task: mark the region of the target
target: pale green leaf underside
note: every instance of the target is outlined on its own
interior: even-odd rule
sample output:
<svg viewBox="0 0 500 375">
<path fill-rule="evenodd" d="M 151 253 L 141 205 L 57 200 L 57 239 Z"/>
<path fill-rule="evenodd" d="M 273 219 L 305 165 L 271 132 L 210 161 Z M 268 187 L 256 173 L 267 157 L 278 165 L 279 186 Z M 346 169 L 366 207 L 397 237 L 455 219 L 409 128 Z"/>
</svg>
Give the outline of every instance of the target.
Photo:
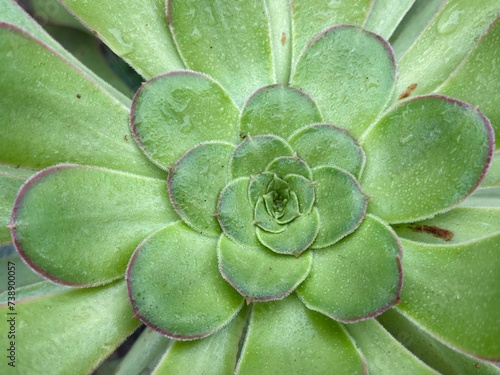
<svg viewBox="0 0 500 375">
<path fill-rule="evenodd" d="M 493 235 L 500 232 L 500 208 L 474 208 L 458 207 L 443 214 L 437 215 L 433 218 L 409 224 L 402 224 L 393 226 L 398 236 L 411 240 L 419 242 L 439 244 L 450 243 L 448 244 L 460 243 Z"/>
<path fill-rule="evenodd" d="M 16 334 L 17 338 L 16 353 L 16 373 L 27 374 L 47 374 L 62 375 L 75 373 L 75 369 L 82 373 L 90 373 L 108 356 L 139 326 L 139 321 L 132 318 L 133 311 L 126 297 L 126 289 L 123 280 L 106 286 L 88 289 L 63 289 L 48 282 L 43 282 L 27 287 L 35 298 L 22 298 L 22 289 L 18 289 L 18 298 L 16 302 Z M 5 303 L 0 308 L 2 319 L 2 329 L 7 332 L 8 328 L 4 325 L 8 318 L 8 307 Z M 1 341 L 2 347 L 9 348 L 7 335 L 3 335 Z M 47 338 L 57 338 L 50 341 L 51 345 L 47 345 Z M 29 343 L 20 339 L 30 337 Z M 78 355 L 75 355 L 75 348 L 78 348 Z M 51 292 L 55 287 L 57 291 Z"/>
<path fill-rule="evenodd" d="M 487 173 L 480 187 L 481 188 L 490 188 L 495 187 L 500 188 L 500 149 L 493 154 L 493 159 L 491 163 Z"/>
<path fill-rule="evenodd" d="M 219 142 L 202 143 L 188 151 L 172 168 L 169 174 L 168 189 L 172 204 L 176 211 L 188 225 L 201 233 L 211 236 L 217 236 L 221 231 L 215 215 L 220 192 L 230 179 L 229 166 L 234 147 L 230 144 Z"/>
<path fill-rule="evenodd" d="M 299 374 L 322 375 L 331 373 L 334 368 L 337 375 L 350 374 L 364 374 L 364 364 L 357 350 L 339 324 L 324 316 L 306 308 L 294 294 L 282 300 L 265 303 L 255 304 L 252 312 L 247 335 L 235 373 L 239 375 L 269 374 L 280 375 Z"/>
<path fill-rule="evenodd" d="M 392 335 L 403 345 L 415 355 L 443 375 L 454 375 L 458 374 L 469 375 L 500 375 L 500 369 L 492 363 L 488 363 L 465 355 L 446 346 L 429 335 L 418 326 L 406 318 L 395 309 L 391 309 L 386 312 L 377 318 Z"/>
<path fill-rule="evenodd" d="M 498 97 L 500 90 L 500 69 L 498 65 L 500 60 L 500 50 L 499 46 L 500 40 L 500 18 L 497 16 L 492 24 L 491 24 L 472 50 L 464 59 L 457 68 L 441 86 L 436 89 L 437 92 L 469 102 L 470 104 L 479 106 L 481 111 L 489 118 L 495 131 L 496 139 L 496 147 L 500 148 L 500 107 Z"/>
<path fill-rule="evenodd" d="M 274 71 L 275 83 L 287 84 L 289 79 L 291 63 L 292 53 L 291 22 L 291 2 L 288 0 L 264 0 L 266 9 L 268 14 L 268 18 L 270 33 Z"/>
<path fill-rule="evenodd" d="M 224 278 L 246 299 L 247 303 L 255 301 L 269 301 L 283 298 L 292 292 L 308 275 L 312 265 L 312 252 L 308 252 L 297 258 L 285 255 L 277 254 L 262 246 L 256 247 L 251 247 L 237 244 L 222 234 L 219 240 L 217 249 L 218 253 L 219 269 Z"/>
<path fill-rule="evenodd" d="M 466 207 L 500 207 L 500 187 L 494 187 L 496 188 L 479 189 L 474 192 L 471 196 L 461 203 L 461 206 Z"/>
<path fill-rule="evenodd" d="M 344 327 L 355 341 L 360 350 L 366 359 L 368 367 L 368 371 L 370 375 L 384 375 L 388 374 L 395 375 L 437 375 L 438 373 L 426 365 L 410 351 L 398 342 L 397 338 L 392 337 L 375 319 L 370 319 L 364 321 L 352 324 L 345 324 Z"/>
<path fill-rule="evenodd" d="M 189 71 L 177 71 L 156 77 L 148 82 L 140 88 L 135 96 L 131 112 L 131 127 L 138 143 L 148 157 L 160 167 L 166 169 L 184 154 L 188 150 L 201 142 L 214 140 L 238 143 L 237 119 L 240 113 L 230 98 L 220 85 L 207 76 Z"/>
<path fill-rule="evenodd" d="M 292 87 L 279 85 L 273 85 L 261 88 L 254 93 L 248 100 L 242 110 L 240 121 L 240 128 L 242 137 L 248 134 L 252 136 L 263 134 L 272 134 L 287 138 L 296 130 L 306 125 L 322 121 L 322 117 L 316 104 L 312 99 L 303 92 Z"/>
<path fill-rule="evenodd" d="M 226 326 L 217 332 L 206 338 L 200 340 L 188 341 L 174 341 L 163 357 L 152 375 L 190 374 L 217 375 L 233 375 L 237 357 L 238 345 L 241 338 L 248 313 L 248 309 L 243 308 L 235 318 Z"/>
<path fill-rule="evenodd" d="M 220 0 L 205 0 L 189 1 L 167 0 L 167 15 L 175 41 L 188 68 L 209 74 L 225 87 L 238 106 L 242 106 L 247 97 L 258 88 L 274 82 L 272 57 L 269 26 L 266 11 L 262 0 L 240 0 L 228 2 Z"/>
<path fill-rule="evenodd" d="M 407 87 L 414 83 L 418 84 L 414 94 L 426 94 L 431 92 L 447 79 L 454 69 L 473 47 L 476 39 L 486 30 L 488 26 L 497 16 L 500 11 L 500 2 L 496 0 L 483 0 L 480 5 L 474 1 L 466 0 L 450 0 L 445 3 L 415 42 L 400 59 L 398 63 L 399 78 L 397 83 L 396 94 L 404 92 Z"/>
<path fill-rule="evenodd" d="M 29 11 L 39 23 L 45 27 L 55 25 L 75 29 L 86 32 L 89 36 L 89 32 L 74 16 L 55 0 L 39 0 L 35 1 L 30 1 L 29 6 L 30 6 Z"/>
<path fill-rule="evenodd" d="M 351 322 L 364 319 L 378 315 L 399 301 L 399 297 L 402 281 L 402 273 L 400 263 L 400 247 L 399 242 L 392 230 L 379 219 L 371 215 L 367 215 L 358 229 L 352 234 L 341 241 L 327 248 L 314 251 L 313 267 L 309 276 L 297 289 L 298 295 L 309 308 L 320 312 L 334 319 L 346 322 Z"/>
<path fill-rule="evenodd" d="M 362 144 L 367 160 L 360 182 L 366 194 L 371 196 L 368 210 L 389 222 L 407 222 L 426 218 L 452 207 L 469 195 L 479 182 L 484 173 L 491 153 L 492 141 L 491 126 L 480 112 L 464 103 L 440 96 L 426 96 L 405 101 L 393 108 L 378 121 L 364 138 Z"/>
<path fill-rule="evenodd" d="M 400 304 L 395 308 L 422 326 L 429 332 L 449 345 L 471 355 L 498 360 L 500 356 L 500 317 L 498 313 L 500 306 L 500 259 L 499 255 L 500 243 L 500 234 L 479 240 L 456 245 L 432 245 L 402 240 L 405 253 L 403 260 L 405 282 Z"/>
<path fill-rule="evenodd" d="M 300 57 L 292 72 L 291 85 L 302 89 L 315 99 L 326 122 L 348 129 L 354 136 L 359 137 L 385 107 L 391 96 L 395 79 L 395 64 L 390 46 L 381 38 L 358 27 L 340 25 L 326 30 L 310 42 Z"/>
<path fill-rule="evenodd" d="M 116 0 L 103 2 L 98 0 L 89 0 L 84 2 L 79 0 L 61 0 L 61 3 L 65 6 L 74 14 L 91 30 L 119 56 L 125 60 L 144 77 L 148 79 L 158 74 L 173 70 L 184 68 L 174 45 L 165 16 L 165 0 Z"/>
<path fill-rule="evenodd" d="M 2 110 L 0 149 L 0 161 L 7 164 L 37 169 L 64 162 L 94 165 L 150 176 L 161 176 L 162 172 L 156 168 L 144 157 L 131 138 L 128 126 L 128 111 L 116 100 L 69 62 L 40 42 L 11 27 L 0 27 L 0 52 L 3 62 L 0 68 L 0 88 L 4 94 L 0 97 L 0 106 Z"/>
<path fill-rule="evenodd" d="M 131 260 L 127 272 L 127 280 L 130 298 L 137 316 L 143 321 L 161 333 L 175 339 L 188 340 L 208 336 L 227 324 L 241 308 L 244 299 L 221 277 L 217 267 L 216 245 L 217 239 L 207 237 L 194 231 L 181 222 L 168 226 L 149 237 L 138 247 Z"/>
<path fill-rule="evenodd" d="M 364 26 L 367 30 L 371 31 L 381 36 L 386 39 L 390 37 L 405 15 L 412 6 L 415 0 L 375 0 L 373 7 Z"/>
<path fill-rule="evenodd" d="M 123 275 L 130 256 L 142 239 L 152 232 L 178 219 L 169 202 L 164 181 L 93 167 L 86 167 L 73 165 L 61 165 L 43 170 L 28 181 L 21 191 L 17 199 L 13 215 L 13 234 L 14 242 L 24 259 L 41 274 L 56 281 L 72 285 L 93 285 L 111 281 Z"/>
<path fill-rule="evenodd" d="M 1 269 L 8 270 L 9 262 L 15 263 L 16 281 L 16 288 L 20 288 L 26 286 L 37 283 L 44 280 L 41 276 L 33 272 L 33 270 L 25 263 L 21 259 L 17 253 L 13 253 L 12 255 L 0 257 L 0 265 Z M 4 280 L 0 281 L 0 291 L 6 291 L 8 288 L 8 279 L 6 276 Z M 10 245 L 0 245 L 0 254 L 4 251 L 7 246 L 14 246 Z"/>
</svg>

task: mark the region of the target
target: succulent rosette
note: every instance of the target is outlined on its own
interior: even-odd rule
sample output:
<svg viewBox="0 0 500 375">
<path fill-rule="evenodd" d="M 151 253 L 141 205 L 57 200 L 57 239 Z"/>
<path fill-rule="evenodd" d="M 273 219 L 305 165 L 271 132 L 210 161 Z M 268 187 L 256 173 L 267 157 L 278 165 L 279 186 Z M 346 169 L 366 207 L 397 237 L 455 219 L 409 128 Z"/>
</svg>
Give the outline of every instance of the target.
<svg viewBox="0 0 500 375">
<path fill-rule="evenodd" d="M 470 42 L 447 52 L 450 64 L 438 59 L 443 44 L 460 45 L 463 35 L 452 29 L 454 19 L 472 7 L 464 1 L 446 1 L 427 26 L 416 20 L 393 48 L 387 41 L 413 2 L 355 1 L 179 1 L 147 3 L 111 1 L 123 17 L 112 17 L 107 5 L 69 0 L 61 2 L 146 79 L 131 101 L 85 68 L 31 22 L 13 2 L 3 0 L 0 47 L 3 58 L 0 87 L 10 89 L 2 96 L 1 181 L 7 203 L 11 238 L 21 258 L 34 271 L 48 280 L 19 289 L 20 330 L 34 331 L 40 343 L 49 334 L 65 359 L 48 361 L 64 374 L 70 367 L 84 373 L 90 371 L 143 322 L 157 333 L 146 331 L 130 354 L 130 361 L 151 361 L 146 340 L 160 353 L 171 340 L 154 373 L 323 374 L 334 373 L 499 373 L 487 360 L 500 360 L 500 241 L 498 208 L 479 207 L 480 193 L 465 201 L 474 191 L 495 191 L 500 184 L 498 164 L 492 163 L 499 120 L 496 66 L 477 66 L 498 56 L 499 2 L 487 1 L 481 15 L 469 21 Z M 37 344 L 19 349 L 31 368 L 41 369 L 40 356 L 54 356 Z M 80 361 L 67 350 L 84 336 Z M 403 40 L 420 27 L 424 30 L 411 47 Z M 96 327 L 73 327 L 80 318 Z M 56 320 L 58 336 L 48 333 Z M 0 238 L 9 243 L 7 225 Z M 29 95 L 20 107 L 19 96 Z"/>
</svg>

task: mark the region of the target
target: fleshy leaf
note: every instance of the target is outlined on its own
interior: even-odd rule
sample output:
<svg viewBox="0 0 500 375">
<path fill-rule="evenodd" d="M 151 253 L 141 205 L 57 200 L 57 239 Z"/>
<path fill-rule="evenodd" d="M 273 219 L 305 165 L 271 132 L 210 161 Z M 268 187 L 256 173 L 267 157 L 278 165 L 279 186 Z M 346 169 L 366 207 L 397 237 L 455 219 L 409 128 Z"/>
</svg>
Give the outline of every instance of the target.
<svg viewBox="0 0 500 375">
<path fill-rule="evenodd" d="M 107 357 L 138 327 L 140 322 L 132 317 L 133 312 L 127 300 L 125 284 L 121 281 L 104 286 L 88 289 L 69 289 L 46 281 L 18 289 L 15 309 L 16 315 L 7 315 L 12 312 L 7 303 L 7 293 L 0 294 L 0 314 L 4 323 L 14 316 L 17 343 L 15 347 L 16 359 L 14 373 L 31 374 L 73 374 L 76 370 L 82 373 L 91 373 Z M 7 335 L 2 335 L 1 345 L 7 349 L 11 345 L 7 340 Z M 47 337 L 57 338 L 47 345 Z M 30 338 L 29 344 L 23 343 L 22 338 Z M 8 330 L 6 326 L 2 326 L 2 330 Z M 5 357 L 4 366 L 8 365 Z M 76 356 L 74 348 L 78 348 Z M 100 329 L 90 329 L 97 326 Z"/>
<path fill-rule="evenodd" d="M 273 233 L 278 233 L 284 231 L 286 228 L 286 226 L 278 224 L 274 217 L 268 212 L 264 200 L 261 196 L 257 202 L 255 206 L 254 215 L 254 223 L 261 228 L 266 231 Z"/>
<path fill-rule="evenodd" d="M 284 156 L 275 159 L 266 167 L 266 171 L 271 172 L 283 177 L 289 174 L 295 174 L 303 176 L 307 179 L 312 180 L 312 172 L 308 165 L 302 160 L 296 156 Z"/>
<path fill-rule="evenodd" d="M 339 324 L 324 316 L 308 309 L 293 294 L 283 300 L 265 303 L 254 304 L 246 339 L 243 345 L 242 352 L 235 374 L 239 375 L 262 374 L 274 374 L 278 375 L 297 374 L 322 375 L 331 373 L 334 368 L 337 375 L 366 373 L 362 358 L 345 332 Z"/>
<path fill-rule="evenodd" d="M 0 162 L 23 167 L 37 169 L 64 162 L 94 165 L 155 177 L 165 175 L 147 160 L 131 139 L 127 123 L 128 109 L 91 80 L 81 71 L 41 42 L 32 38 L 19 29 L 3 24 L 0 28 L 0 53 L 3 57 L 0 69 L 0 88 L 4 94 L 0 98 L 0 107 L 4 109 L 2 112 L 0 146 Z M 37 64 L 31 62 L 36 58 Z"/>
<path fill-rule="evenodd" d="M 402 273 L 400 261 L 401 254 L 399 241 L 393 231 L 379 219 L 371 215 L 367 215 L 358 229 L 352 234 L 343 240 L 323 250 L 314 252 L 314 266 L 308 278 L 298 287 L 297 292 L 299 296 L 310 309 L 320 312 L 336 320 L 347 322 L 353 322 L 377 316 L 399 301 L 402 284 Z"/>
<path fill-rule="evenodd" d="M 174 339 L 187 340 L 208 336 L 227 324 L 235 316 L 242 306 L 243 298 L 229 285 L 223 280 L 218 271 L 216 252 L 217 239 L 204 236 L 192 230 L 183 223 L 178 222 L 158 231 L 141 243 L 130 261 L 126 276 L 130 299 L 136 315 L 145 323 L 164 335 Z"/>
<path fill-rule="evenodd" d="M 218 0 L 205 0 L 189 1 L 167 0 L 167 16 L 175 41 L 186 64 L 192 70 L 204 72 L 218 80 L 229 92 L 239 107 L 255 89 L 269 84 L 274 81 L 272 56 L 268 20 L 262 1 L 254 0 L 241 0 L 229 2 Z"/>
<path fill-rule="evenodd" d="M 274 85 L 261 88 L 254 93 L 248 100 L 243 108 L 240 120 L 240 128 L 243 136 L 249 134 L 252 136 L 271 133 L 286 138 L 296 130 L 305 125 L 322 121 L 322 117 L 316 104 L 308 95 L 297 89 L 288 86 L 278 85 Z"/>
<path fill-rule="evenodd" d="M 474 105 L 478 105 L 483 113 L 489 118 L 495 131 L 497 148 L 500 148 L 500 107 L 498 103 L 497 93 L 500 92 L 500 82 L 497 63 L 500 58 L 500 48 L 498 48 L 500 40 L 500 15 L 494 21 L 488 28 L 476 45 L 472 51 L 468 54 L 457 68 L 441 86 L 436 89 L 437 92 L 466 101 Z"/>
<path fill-rule="evenodd" d="M 357 27 L 341 25 L 327 29 L 313 39 L 301 55 L 292 73 L 291 84 L 302 89 L 316 100 L 325 121 L 346 128 L 355 136 L 360 136 L 375 119 L 387 104 L 392 94 L 395 77 L 395 63 L 391 48 L 388 43 L 376 35 Z"/>
<path fill-rule="evenodd" d="M 231 170 L 233 178 L 247 176 L 264 172 L 267 165 L 273 160 L 281 156 L 291 156 L 293 152 L 291 148 L 285 140 L 279 137 L 272 135 L 263 135 L 254 137 L 248 136 L 236 147 L 231 163 Z"/>
<path fill-rule="evenodd" d="M 258 244 L 253 225 L 254 215 L 254 210 L 248 201 L 248 189 L 250 178 L 243 177 L 232 181 L 225 186 L 220 195 L 217 207 L 217 212 L 216 216 L 223 231 L 227 236 L 233 240 L 247 245 L 254 246 Z"/>
<path fill-rule="evenodd" d="M 91 0 L 84 2 L 77 0 L 61 0 L 62 3 L 119 56 L 129 63 L 136 70 L 147 79 L 163 72 L 185 68 L 179 57 L 175 47 L 167 24 L 165 20 L 165 0 L 114 0 L 110 2 L 104 2 L 97 0 Z"/>
<path fill-rule="evenodd" d="M 377 34 L 386 39 L 390 37 L 405 15 L 415 2 L 415 0 L 375 0 L 373 7 L 364 26 L 364 28 Z"/>
<path fill-rule="evenodd" d="M 259 174 L 251 176 L 248 191 L 248 197 L 250 202 L 253 207 L 258 203 L 258 199 L 267 193 L 267 189 L 272 180 L 275 178 L 275 174 L 270 172 L 264 172 Z"/>
<path fill-rule="evenodd" d="M 155 375 L 190 374 L 217 375 L 229 375 L 233 374 L 236 363 L 239 342 L 243 334 L 248 313 L 248 309 L 243 308 L 237 316 L 226 326 L 217 332 L 206 338 L 200 340 L 188 341 L 176 341 L 170 346 L 153 373 Z"/>
<path fill-rule="evenodd" d="M 466 207 L 500 207 L 500 187 L 496 188 L 481 189 L 478 189 L 469 197 L 461 203 L 461 206 Z"/>
<path fill-rule="evenodd" d="M 340 24 L 349 24 L 362 25 L 365 21 L 370 11 L 373 0 L 362 0 L 354 2 L 349 0 L 340 0 L 336 1 L 326 0 L 291 0 L 292 17 L 293 43 L 292 49 L 293 53 L 293 61 L 295 62 L 299 54 L 310 40 L 316 35 L 331 25 Z"/>
<path fill-rule="evenodd" d="M 500 11 L 500 3 L 496 0 L 483 0 L 479 8 L 476 3 L 466 0 L 450 0 L 445 2 L 436 15 L 418 38 L 399 60 L 398 65 L 399 78 L 397 84 L 395 94 L 400 95 L 410 85 L 415 83 L 419 84 L 413 93 L 418 94 L 426 94 L 432 91 L 445 80 L 460 62 L 474 46 L 476 38 L 481 36 L 490 23 L 496 18 Z"/>
<path fill-rule="evenodd" d="M 464 103 L 443 96 L 427 96 L 408 100 L 395 107 L 381 118 L 371 129 L 362 142 L 367 160 L 360 182 L 366 194 L 371 196 L 369 211 L 392 223 L 413 221 L 426 218 L 448 209 L 457 204 L 473 191 L 483 178 L 492 155 L 493 147 L 493 135 L 489 122 L 480 111 Z"/>
<path fill-rule="evenodd" d="M 491 163 L 487 173 L 480 187 L 483 188 L 493 188 L 495 187 L 500 188 L 500 150 L 497 150 L 494 154 L 493 159 Z"/>
<path fill-rule="evenodd" d="M 314 124 L 300 129 L 290 136 L 289 143 L 302 159 L 303 158 L 310 167 L 322 166 L 326 165 L 335 166 L 346 170 L 356 176 L 358 176 L 364 164 L 365 158 L 364 152 L 358 142 L 347 130 L 328 124 Z"/>
<path fill-rule="evenodd" d="M 442 374 L 485 375 L 500 375 L 500 369 L 492 363 L 488 363 L 465 355 L 445 345 L 429 335 L 419 327 L 399 313 L 395 309 L 391 309 L 386 312 L 377 318 L 384 326 L 400 343 L 408 348 L 413 353 Z"/>
<path fill-rule="evenodd" d="M 407 317 L 416 322 L 432 335 L 450 346 L 467 354 L 485 359 L 500 360 L 500 320 L 498 312 L 500 308 L 500 258 L 497 253 L 500 248 L 500 233 L 480 240 L 455 245 L 424 244 L 402 239 L 405 254 L 403 265 L 405 272 L 405 282 L 400 304 L 396 308 Z"/>
<path fill-rule="evenodd" d="M 290 0 L 265 0 L 265 5 L 267 12 L 270 31 L 271 42 L 274 70 L 275 82 L 283 84 L 287 84 L 289 80 L 292 53 L 291 28 L 291 4 Z"/>
<path fill-rule="evenodd" d="M 269 301 L 283 298 L 289 295 L 309 274 L 312 264 L 312 251 L 297 258 L 275 253 L 261 245 L 257 247 L 251 247 L 237 244 L 223 235 L 219 238 L 218 249 L 219 269 L 224 278 L 246 299 L 247 303 L 258 301 Z"/>
<path fill-rule="evenodd" d="M 343 325 L 344 327 L 354 340 L 366 359 L 368 367 L 369 374 L 376 375 L 382 375 L 386 374 L 397 375 L 405 375 L 409 374 L 416 375 L 437 375 L 438 373 L 426 365 L 410 351 L 409 351 L 393 337 L 374 319 L 370 319 L 356 323 Z"/>
<path fill-rule="evenodd" d="M 9 281 L 8 276 L 9 265 L 13 263 L 15 264 L 15 287 L 18 289 L 22 287 L 37 283 L 45 280 L 39 275 L 32 271 L 32 269 L 24 262 L 23 262 L 12 244 L 0 245 L 0 265 L 1 269 L 7 270 L 6 275 L 3 280 L 0 280 L 0 292 L 8 290 L 8 285 Z"/>
<path fill-rule="evenodd" d="M 211 236 L 216 236 L 221 232 L 215 216 L 219 194 L 229 180 L 229 165 L 234 146 L 220 142 L 211 142 L 199 145 L 186 152 L 175 164 L 170 171 L 168 181 L 168 190 L 174 209 L 188 225 L 201 233 Z"/>
<path fill-rule="evenodd" d="M 298 199 L 299 206 L 299 210 L 301 214 L 306 214 L 310 212 L 312 208 L 315 201 L 315 193 L 314 184 L 310 181 L 302 176 L 294 174 L 290 174 L 284 177 L 284 179 L 289 185 L 290 189 L 297 195 Z"/>
<path fill-rule="evenodd" d="M 69 285 L 94 285 L 108 282 L 123 275 L 128 261 L 135 248 L 146 235 L 178 219 L 169 202 L 164 181 L 93 167 L 70 165 L 60 165 L 43 170 L 29 179 L 19 192 L 13 210 L 11 228 L 13 241 L 24 260 L 37 272 L 54 281 Z"/>
<path fill-rule="evenodd" d="M 186 71 L 178 71 L 158 76 L 149 81 L 138 90 L 134 99 L 131 112 L 131 127 L 138 144 L 148 157 L 160 167 L 166 169 L 179 158 L 189 149 L 202 142 L 214 140 L 238 143 L 237 119 L 239 111 L 223 89 L 214 81 L 208 77 L 198 73 Z"/>
<path fill-rule="evenodd" d="M 291 254 L 297 257 L 312 244 L 318 235 L 319 219 L 317 209 L 313 209 L 310 213 L 298 217 L 294 220 L 288 223 L 284 231 L 277 233 L 271 233 L 256 227 L 256 233 L 259 240 L 264 246 L 279 254 Z"/>
<path fill-rule="evenodd" d="M 396 225 L 393 226 L 398 236 L 411 240 L 420 242 L 440 244 L 451 243 L 460 243 L 493 235 L 500 232 L 500 208 L 474 208 L 458 207 L 450 211 L 420 222 Z"/>
<path fill-rule="evenodd" d="M 313 169 L 316 198 L 316 205 L 320 218 L 319 232 L 316 240 L 313 245 L 313 248 L 322 248 L 331 245 L 352 232 L 359 226 L 366 212 L 367 198 L 355 178 L 347 172 L 334 167 L 325 166 Z"/>
</svg>

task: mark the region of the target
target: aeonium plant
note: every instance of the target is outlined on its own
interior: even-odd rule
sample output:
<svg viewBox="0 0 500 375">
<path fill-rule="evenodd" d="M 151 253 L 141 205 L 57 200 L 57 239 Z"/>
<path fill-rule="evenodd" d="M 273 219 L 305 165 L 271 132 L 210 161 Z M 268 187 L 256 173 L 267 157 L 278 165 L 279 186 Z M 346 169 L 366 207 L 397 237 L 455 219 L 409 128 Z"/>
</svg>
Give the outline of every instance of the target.
<svg viewBox="0 0 500 375">
<path fill-rule="evenodd" d="M 10 0 L 1 1 L 2 113 L 0 148 L 2 198 L 6 205 L 1 241 L 13 243 L 23 261 L 46 280 L 16 289 L 14 306 L 4 292 L 2 311 L 16 314 L 14 349 L 15 373 L 90 373 L 143 322 L 148 327 L 116 368 L 117 373 L 139 373 L 152 362 L 155 374 L 211 373 L 216 374 L 342 374 L 499 373 L 488 361 L 500 359 L 500 259 L 499 208 L 477 206 L 498 204 L 499 169 L 493 160 L 498 113 L 498 1 L 486 1 L 481 10 L 465 1 L 423 3 L 408 1 L 241 1 L 94 2 L 60 1 L 147 80 L 136 92 L 132 101 L 89 71 L 47 35 Z"/>
</svg>

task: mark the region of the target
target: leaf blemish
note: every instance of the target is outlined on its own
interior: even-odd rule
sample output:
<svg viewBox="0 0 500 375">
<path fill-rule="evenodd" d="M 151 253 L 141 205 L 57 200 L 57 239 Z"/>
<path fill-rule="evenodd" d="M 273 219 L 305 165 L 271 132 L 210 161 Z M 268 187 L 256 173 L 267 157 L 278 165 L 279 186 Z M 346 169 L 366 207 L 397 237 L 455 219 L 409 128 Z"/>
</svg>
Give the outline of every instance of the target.
<svg viewBox="0 0 500 375">
<path fill-rule="evenodd" d="M 282 46 L 284 46 L 286 42 L 286 34 L 284 31 L 281 36 L 281 42 Z"/>
<path fill-rule="evenodd" d="M 76 94 L 76 96 L 79 100 L 81 97 L 81 95 L 80 94 Z"/>
<path fill-rule="evenodd" d="M 412 226 L 409 226 L 410 229 L 416 232 L 425 233 L 429 234 L 437 238 L 440 238 L 446 241 L 450 241 L 453 238 L 454 234 L 453 232 L 446 229 L 435 226 L 423 225 L 416 225 Z"/>
<path fill-rule="evenodd" d="M 412 83 L 414 84 L 409 85 L 403 93 L 402 92 L 398 98 L 398 100 L 401 100 L 406 98 L 409 97 L 412 93 L 417 87 L 417 83 Z"/>
</svg>

